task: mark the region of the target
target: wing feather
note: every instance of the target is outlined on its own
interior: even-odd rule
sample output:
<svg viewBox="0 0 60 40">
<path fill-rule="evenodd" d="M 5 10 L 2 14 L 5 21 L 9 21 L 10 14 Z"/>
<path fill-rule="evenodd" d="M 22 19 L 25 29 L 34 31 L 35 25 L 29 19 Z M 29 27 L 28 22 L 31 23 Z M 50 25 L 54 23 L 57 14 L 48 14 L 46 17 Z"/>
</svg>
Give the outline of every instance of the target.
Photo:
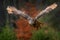
<svg viewBox="0 0 60 40">
<path fill-rule="evenodd" d="M 49 6 L 45 9 L 40 12 L 35 18 L 36 19 L 40 18 L 42 16 L 47 13 L 48 13 L 53 10 L 58 6 L 56 5 L 58 4 L 54 3 L 53 4 Z"/>
</svg>

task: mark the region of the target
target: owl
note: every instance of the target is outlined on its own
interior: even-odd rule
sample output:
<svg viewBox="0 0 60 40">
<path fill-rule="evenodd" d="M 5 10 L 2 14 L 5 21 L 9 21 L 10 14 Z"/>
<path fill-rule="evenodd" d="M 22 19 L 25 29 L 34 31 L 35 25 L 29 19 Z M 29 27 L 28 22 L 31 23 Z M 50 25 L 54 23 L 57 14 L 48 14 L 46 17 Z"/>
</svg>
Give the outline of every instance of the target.
<svg viewBox="0 0 60 40">
<path fill-rule="evenodd" d="M 53 10 L 57 7 L 57 4 L 55 3 L 51 4 L 53 5 L 48 6 L 43 10 L 39 13 L 37 15 L 35 18 L 33 18 L 27 14 L 23 11 L 17 9 L 17 8 L 10 6 L 7 7 L 7 10 L 8 14 L 13 14 L 21 16 L 19 17 L 24 17 L 28 22 L 30 25 L 35 25 L 39 23 L 40 22 L 36 19 L 38 19 L 45 14 L 48 13 Z"/>
</svg>

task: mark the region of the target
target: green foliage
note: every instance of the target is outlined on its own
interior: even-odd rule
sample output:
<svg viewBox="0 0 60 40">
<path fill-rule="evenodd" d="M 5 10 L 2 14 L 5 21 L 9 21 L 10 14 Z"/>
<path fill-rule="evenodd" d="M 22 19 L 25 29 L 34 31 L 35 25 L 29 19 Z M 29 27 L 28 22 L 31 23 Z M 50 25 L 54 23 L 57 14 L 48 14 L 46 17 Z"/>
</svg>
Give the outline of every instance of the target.
<svg viewBox="0 0 60 40">
<path fill-rule="evenodd" d="M 56 31 L 55 31 L 50 28 L 46 28 L 48 29 L 44 28 L 42 29 L 41 29 L 37 31 L 33 32 L 33 36 L 32 36 L 31 40 L 59 40 L 59 36 Z"/>
<path fill-rule="evenodd" d="M 15 34 L 12 29 L 9 28 L 9 26 L 4 28 L 3 28 L 1 33 L 0 34 L 0 40 L 16 40 L 16 38 Z"/>
</svg>

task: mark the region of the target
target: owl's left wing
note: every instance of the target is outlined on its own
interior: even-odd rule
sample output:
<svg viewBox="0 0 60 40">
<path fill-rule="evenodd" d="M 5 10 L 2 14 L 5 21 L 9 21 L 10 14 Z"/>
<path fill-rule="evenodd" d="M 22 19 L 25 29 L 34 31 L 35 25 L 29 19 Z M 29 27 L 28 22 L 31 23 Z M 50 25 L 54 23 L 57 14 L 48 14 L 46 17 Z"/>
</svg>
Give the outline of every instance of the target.
<svg viewBox="0 0 60 40">
<path fill-rule="evenodd" d="M 40 18 L 42 16 L 47 13 L 48 13 L 53 10 L 58 6 L 56 5 L 58 4 L 54 3 L 53 4 L 47 7 L 45 7 L 47 8 L 43 10 L 34 18 L 36 19 Z"/>
</svg>

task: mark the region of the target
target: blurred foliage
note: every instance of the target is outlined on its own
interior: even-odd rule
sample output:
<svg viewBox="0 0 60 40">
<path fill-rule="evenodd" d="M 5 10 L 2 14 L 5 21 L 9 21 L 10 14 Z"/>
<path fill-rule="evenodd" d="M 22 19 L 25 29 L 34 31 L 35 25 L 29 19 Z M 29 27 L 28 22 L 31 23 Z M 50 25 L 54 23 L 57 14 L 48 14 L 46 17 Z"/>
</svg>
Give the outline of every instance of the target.
<svg viewBox="0 0 60 40">
<path fill-rule="evenodd" d="M 8 19 L 7 18 L 5 27 L 1 27 L 0 31 L 1 29 L 0 34 L 0 40 L 16 40 L 16 36 L 13 28 L 11 27 L 10 27 Z"/>
<path fill-rule="evenodd" d="M 5 27 L 1 29 L 3 31 L 0 31 L 0 40 L 16 40 L 15 32 L 14 32 L 12 28 L 10 28 L 7 24 Z"/>
<path fill-rule="evenodd" d="M 58 32 L 57 32 L 51 28 L 49 26 L 48 28 L 44 28 L 37 31 L 34 31 L 32 36 L 31 40 L 60 40 L 60 36 L 59 38 L 60 35 L 58 35 Z"/>
<path fill-rule="evenodd" d="M 3 30 L 0 34 L 0 40 L 16 40 L 16 38 L 15 34 L 11 29 L 7 28 L 3 28 Z"/>
</svg>

